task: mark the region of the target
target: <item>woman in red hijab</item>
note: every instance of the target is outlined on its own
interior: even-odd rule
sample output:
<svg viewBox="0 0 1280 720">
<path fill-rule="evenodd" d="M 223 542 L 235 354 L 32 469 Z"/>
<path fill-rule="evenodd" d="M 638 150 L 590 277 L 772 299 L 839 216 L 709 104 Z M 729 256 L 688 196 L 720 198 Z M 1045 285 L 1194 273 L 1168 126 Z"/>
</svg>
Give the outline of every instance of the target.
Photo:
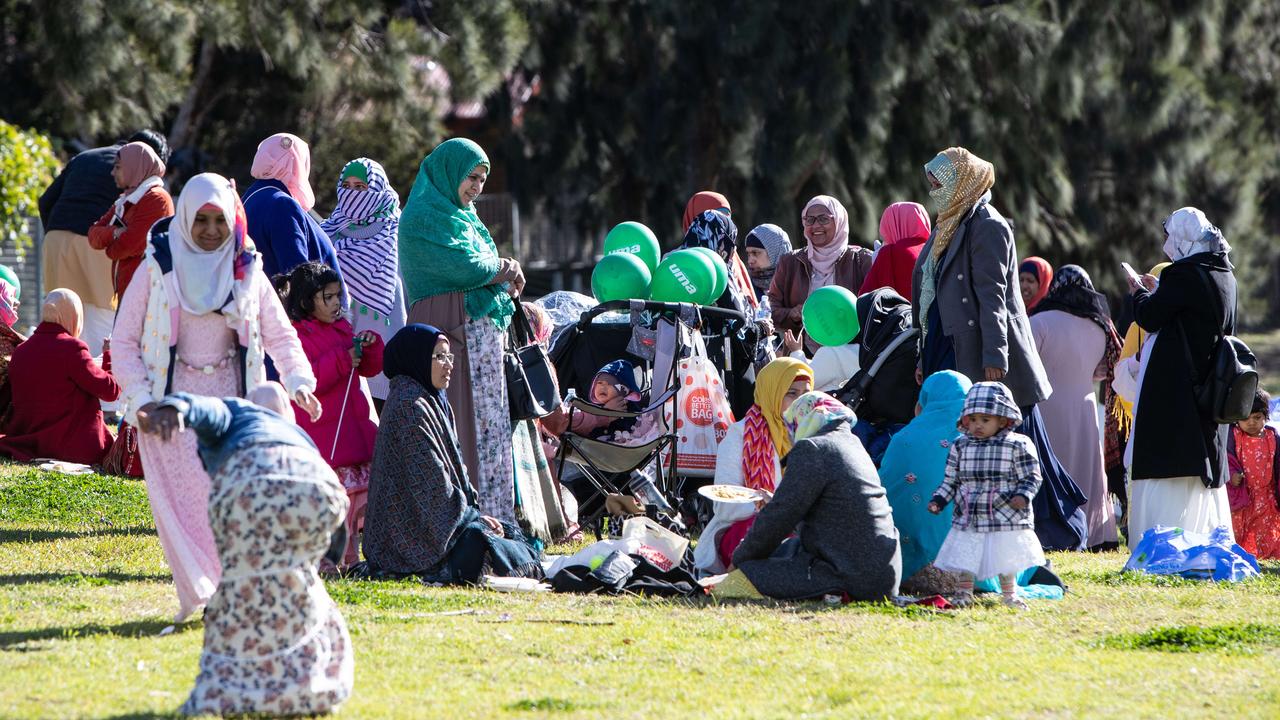
<svg viewBox="0 0 1280 720">
<path fill-rule="evenodd" d="M 713 191 L 701 191 L 694 194 L 687 202 L 683 217 L 683 232 L 687 234 L 695 218 L 707 211 L 713 210 L 731 217 L 732 211 L 729 201 L 724 195 Z M 731 254 L 728 263 L 729 280 L 735 284 L 754 312 L 758 305 L 748 271 L 735 248 Z"/>
<path fill-rule="evenodd" d="M 1052 266 L 1044 259 L 1036 256 L 1032 256 L 1023 260 L 1019 267 L 1020 292 L 1025 306 L 1028 312 L 1035 307 L 1048 293 L 1054 274 Z"/>
<path fill-rule="evenodd" d="M 931 230 L 929 215 L 923 206 L 914 202 L 895 202 L 885 209 L 880 220 L 879 231 L 882 244 L 858 293 L 862 294 L 884 287 L 890 287 L 907 300 L 912 300 L 912 275 L 921 247 L 929 238 Z"/>
</svg>

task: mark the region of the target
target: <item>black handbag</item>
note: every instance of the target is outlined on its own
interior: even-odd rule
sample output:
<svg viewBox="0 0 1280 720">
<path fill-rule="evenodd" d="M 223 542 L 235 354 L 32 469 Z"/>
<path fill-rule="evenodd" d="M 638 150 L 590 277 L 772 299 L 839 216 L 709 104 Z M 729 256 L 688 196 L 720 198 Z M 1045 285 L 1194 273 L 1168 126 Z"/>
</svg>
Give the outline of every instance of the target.
<svg viewBox="0 0 1280 720">
<path fill-rule="evenodd" d="M 560 403 L 559 391 L 554 368 L 543 346 L 535 341 L 526 313 L 520 304 L 516 302 L 516 308 L 508 333 L 510 349 L 504 352 L 504 368 L 510 414 L 513 421 L 531 420 L 547 416 L 556 410 Z"/>
<path fill-rule="evenodd" d="M 1192 384 L 1199 410 L 1216 424 L 1231 424 L 1249 417 L 1259 381 L 1256 365 L 1256 356 L 1241 339 L 1221 332 L 1213 342 L 1207 376 L 1201 381 Z M 1221 299 L 1206 273 L 1197 268 L 1196 272 L 1203 282 L 1211 298 Z M 1190 351 L 1186 329 L 1184 324 L 1182 330 L 1186 359 L 1191 370 L 1195 367 Z"/>
</svg>

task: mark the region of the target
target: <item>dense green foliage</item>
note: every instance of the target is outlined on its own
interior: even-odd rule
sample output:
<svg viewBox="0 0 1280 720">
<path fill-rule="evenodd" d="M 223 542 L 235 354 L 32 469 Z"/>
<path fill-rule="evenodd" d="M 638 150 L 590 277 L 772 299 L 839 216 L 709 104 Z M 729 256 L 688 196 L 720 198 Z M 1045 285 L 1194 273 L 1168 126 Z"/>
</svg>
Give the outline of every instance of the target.
<svg viewBox="0 0 1280 720">
<path fill-rule="evenodd" d="M 38 213 L 37 204 L 40 195 L 53 178 L 58 165 L 48 138 L 35 131 L 26 131 L 0 119 L 0 243 L 24 248 L 30 239 L 28 219 Z"/>
<path fill-rule="evenodd" d="M 871 244 L 882 207 L 895 200 L 927 198 L 920 166 L 942 147 L 962 144 L 997 164 L 996 204 L 1014 221 L 1022 254 L 1042 254 L 1056 265 L 1076 260 L 1114 293 L 1121 259 L 1142 267 L 1160 260 L 1161 220 L 1180 205 L 1199 205 L 1225 230 L 1236 249 L 1245 321 L 1259 325 L 1276 291 L 1271 237 L 1280 227 L 1280 6 L 1268 0 L 1033 0 L 938 3 L 924 0 L 821 0 L 810 3 L 692 3 L 675 0 L 485 0 L 458 2 L 321 0 L 271 4 L 218 0 L 196 4 L 177 0 L 0 0 L 0 87 L 8 98 L 0 116 L 57 136 L 98 143 L 150 124 L 171 134 L 179 176 L 207 167 L 245 179 L 255 144 L 272 131 L 291 130 L 313 142 L 315 184 L 323 189 L 343 161 L 361 153 L 379 158 L 405 195 L 421 157 L 446 131 L 473 134 L 486 143 L 496 170 L 526 209 L 540 208 L 566 242 L 597 241 L 600 229 L 629 218 L 651 224 L 667 246 L 675 243 L 682 203 L 696 189 L 717 188 L 731 197 L 740 227 L 774 221 L 799 238 L 798 211 L 806 198 L 823 191 L 845 201 L 856 241 Z M 487 118 L 446 125 L 451 107 L 486 98 Z"/>
</svg>

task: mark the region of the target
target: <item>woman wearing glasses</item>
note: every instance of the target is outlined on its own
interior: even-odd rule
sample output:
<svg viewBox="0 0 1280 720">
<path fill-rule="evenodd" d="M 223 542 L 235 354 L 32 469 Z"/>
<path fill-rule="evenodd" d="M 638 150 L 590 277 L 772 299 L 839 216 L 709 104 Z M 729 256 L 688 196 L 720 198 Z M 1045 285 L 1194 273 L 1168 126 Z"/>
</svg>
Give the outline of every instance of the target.
<svg viewBox="0 0 1280 720">
<path fill-rule="evenodd" d="M 391 385 L 376 441 L 367 506 L 363 544 L 368 574 L 374 577 L 419 576 L 443 583 L 477 583 L 483 575 L 542 577 L 538 553 L 516 525 L 482 514 L 459 447 L 454 414 L 447 395 L 456 357 L 448 335 L 426 324 L 410 324 L 398 332 L 385 347 L 383 369 Z"/>
<path fill-rule="evenodd" d="M 801 312 L 805 301 L 813 291 L 828 285 L 838 285 L 856 293 L 862 285 L 872 265 L 872 253 L 866 248 L 850 245 L 847 212 L 841 203 L 833 197 L 822 195 L 813 198 L 806 205 L 800 217 L 807 245 L 781 257 L 768 293 L 774 324 L 779 330 L 798 334 L 803 328 Z M 805 346 L 811 355 L 817 348 L 817 344 L 806 338 Z"/>
</svg>

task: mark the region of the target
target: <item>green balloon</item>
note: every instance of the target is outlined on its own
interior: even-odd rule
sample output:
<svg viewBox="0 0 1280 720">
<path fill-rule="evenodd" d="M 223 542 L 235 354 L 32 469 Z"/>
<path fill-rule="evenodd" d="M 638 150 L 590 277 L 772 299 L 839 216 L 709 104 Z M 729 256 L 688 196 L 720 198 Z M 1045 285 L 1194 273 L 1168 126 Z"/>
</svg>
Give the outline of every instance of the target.
<svg viewBox="0 0 1280 720">
<path fill-rule="evenodd" d="M 846 288 L 838 286 L 826 286 L 812 292 L 802 307 L 802 317 L 805 330 L 814 341 L 825 346 L 834 346 L 848 344 L 857 335 L 860 328 L 856 310 L 856 295 Z"/>
<path fill-rule="evenodd" d="M 672 252 L 660 261 L 654 274 L 651 286 L 651 299 L 662 302 L 681 302 L 699 304 L 708 304 L 715 301 L 716 297 L 710 297 L 715 288 L 715 270 L 710 260 L 704 255 L 692 249 L 685 249 Z"/>
<path fill-rule="evenodd" d="M 603 303 L 615 300 L 644 299 L 649 295 L 651 276 L 650 270 L 637 255 L 626 253 L 619 253 L 614 255 L 607 255 L 599 261 L 593 271 L 591 280 L 592 290 L 597 300 Z"/>
<path fill-rule="evenodd" d="M 603 250 L 606 256 L 621 253 L 629 253 L 639 257 L 651 273 L 656 270 L 660 255 L 660 246 L 654 233 L 640 222 L 627 221 L 616 225 L 607 235 L 604 241 Z"/>
<path fill-rule="evenodd" d="M 723 294 L 728 284 L 728 270 L 725 262 L 719 254 L 709 248 L 703 247 L 688 248 L 688 249 L 700 252 L 711 260 L 716 274 L 715 285 L 713 292 L 714 298 L 706 304 L 714 304 Z"/>
<path fill-rule="evenodd" d="M 21 285 L 19 280 L 14 271 L 8 265 L 0 265 L 0 279 L 8 282 L 13 286 L 15 298 L 20 298 Z"/>
</svg>

